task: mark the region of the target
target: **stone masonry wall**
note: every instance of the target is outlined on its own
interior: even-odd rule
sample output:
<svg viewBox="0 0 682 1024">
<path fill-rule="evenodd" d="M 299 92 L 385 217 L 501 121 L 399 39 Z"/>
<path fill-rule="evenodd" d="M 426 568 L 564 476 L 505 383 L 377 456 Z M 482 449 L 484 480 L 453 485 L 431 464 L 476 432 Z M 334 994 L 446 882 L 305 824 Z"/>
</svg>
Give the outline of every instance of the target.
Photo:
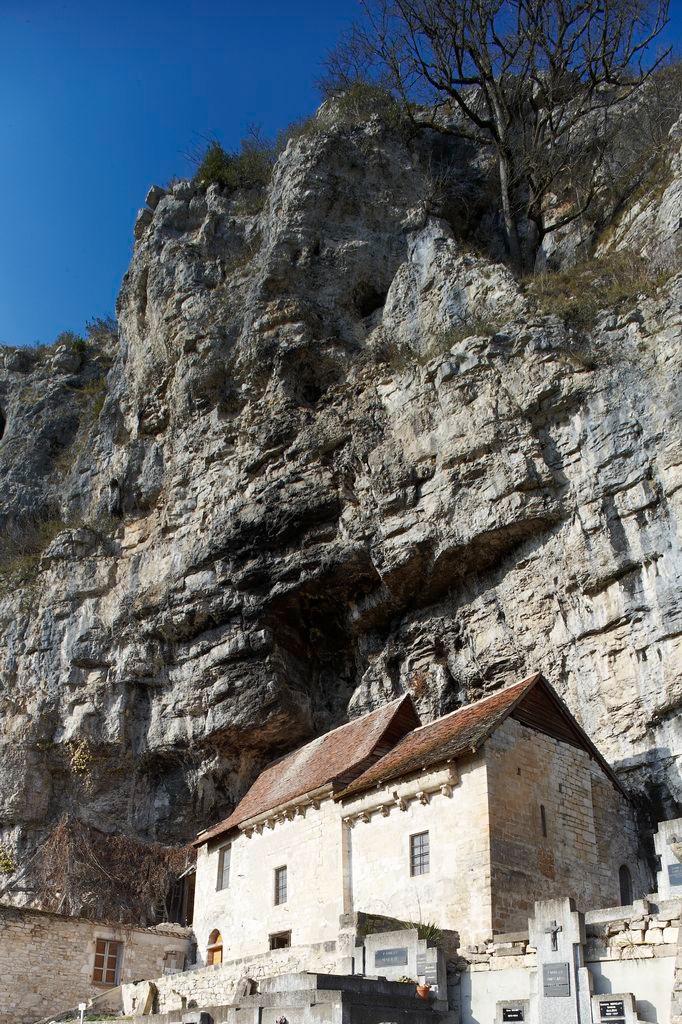
<svg viewBox="0 0 682 1024">
<path fill-rule="evenodd" d="M 222 1005 L 231 1001 L 237 982 L 247 977 L 256 981 L 268 977 L 303 971 L 316 971 L 320 973 L 338 973 L 343 950 L 337 942 L 330 941 L 306 946 L 293 947 L 229 961 L 219 965 L 202 968 L 168 976 L 149 975 L 157 989 L 156 1012 L 162 1013 L 194 1007 Z M 148 989 L 146 982 L 123 985 L 123 1007 L 126 1014 L 138 1012 Z"/>
<path fill-rule="evenodd" d="M 167 926 L 150 929 L 126 929 L 106 924 L 21 908 L 0 906 L 0 1024 L 27 1024 L 49 1015 L 56 1015 L 92 998 L 104 996 L 103 1003 L 115 1009 L 120 1005 L 120 990 L 103 987 L 92 982 L 96 938 L 115 939 L 124 942 L 121 981 L 160 976 L 164 970 L 166 953 L 175 952 L 187 953 L 190 943 L 188 930 Z M 112 999 L 105 998 L 108 990 Z"/>
<path fill-rule="evenodd" d="M 646 892 L 646 868 L 639 862 L 631 811 L 608 779 L 593 785 L 592 762 L 586 752 L 532 730 L 510 718 L 486 744 L 490 807 L 493 916 L 493 934 L 524 928 L 535 901 L 566 895 L 574 897 L 580 910 L 614 904 L 619 900 L 618 869 L 621 864 L 629 865 L 637 897 Z M 614 818 L 619 822 L 607 842 L 606 833 Z"/>
<path fill-rule="evenodd" d="M 436 923 L 439 928 L 458 933 L 463 942 L 491 936 L 490 874 L 487 775 L 483 754 L 479 754 L 458 760 L 456 781 L 449 782 L 450 771 L 448 767 L 391 783 L 344 801 L 343 812 L 349 828 L 350 850 L 351 901 L 353 910 L 367 914 L 387 915 L 409 921 Z M 429 834 L 429 872 L 413 876 L 410 870 L 410 836 L 425 832 Z"/>
</svg>

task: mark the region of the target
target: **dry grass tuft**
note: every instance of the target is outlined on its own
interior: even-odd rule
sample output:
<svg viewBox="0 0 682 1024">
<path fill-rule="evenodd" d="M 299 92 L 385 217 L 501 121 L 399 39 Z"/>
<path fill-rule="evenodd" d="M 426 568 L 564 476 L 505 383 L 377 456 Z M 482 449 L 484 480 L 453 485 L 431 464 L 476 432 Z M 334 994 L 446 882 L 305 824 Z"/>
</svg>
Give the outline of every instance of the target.
<svg viewBox="0 0 682 1024">
<path fill-rule="evenodd" d="M 593 327 L 600 312 L 634 304 L 638 296 L 652 296 L 669 276 L 668 272 L 654 270 L 642 257 L 626 252 L 615 252 L 602 258 L 592 258 L 560 271 L 541 274 L 526 280 L 526 290 L 542 313 L 559 316 L 569 325 L 578 329 L 588 330 Z"/>
</svg>

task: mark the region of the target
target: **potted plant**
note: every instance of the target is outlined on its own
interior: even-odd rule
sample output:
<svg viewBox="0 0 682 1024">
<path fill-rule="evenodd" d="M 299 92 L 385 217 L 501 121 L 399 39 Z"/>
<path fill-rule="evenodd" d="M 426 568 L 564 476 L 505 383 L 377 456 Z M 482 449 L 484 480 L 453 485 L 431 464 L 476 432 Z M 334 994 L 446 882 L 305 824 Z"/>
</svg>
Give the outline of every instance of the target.
<svg viewBox="0 0 682 1024">
<path fill-rule="evenodd" d="M 425 983 L 417 984 L 416 989 L 417 995 L 421 998 L 425 1000 L 429 999 L 431 987 L 429 983 L 423 982 Z"/>
</svg>

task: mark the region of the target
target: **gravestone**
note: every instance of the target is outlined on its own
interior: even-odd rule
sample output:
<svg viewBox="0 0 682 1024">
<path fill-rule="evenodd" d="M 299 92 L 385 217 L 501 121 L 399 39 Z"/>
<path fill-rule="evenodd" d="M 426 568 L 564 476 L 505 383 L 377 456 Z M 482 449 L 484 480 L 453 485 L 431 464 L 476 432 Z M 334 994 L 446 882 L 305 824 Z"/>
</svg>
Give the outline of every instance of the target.
<svg viewBox="0 0 682 1024">
<path fill-rule="evenodd" d="M 660 868 L 657 874 L 657 889 L 660 899 L 667 899 L 682 896 L 682 818 L 658 823 L 658 830 L 654 837 L 655 849 L 660 858 Z"/>
<path fill-rule="evenodd" d="M 529 920 L 529 943 L 537 948 L 537 1011 L 539 1024 L 589 1024 L 591 1017 L 589 976 L 583 960 L 583 948 L 585 941 L 584 915 L 576 912 L 574 900 L 567 898 L 535 902 L 534 917 Z"/>
<path fill-rule="evenodd" d="M 524 1022 L 527 1024 L 531 1021 L 529 1000 L 503 1000 L 496 1003 L 496 1014 L 494 1024 L 508 1024 L 508 1022 Z"/>
<path fill-rule="evenodd" d="M 638 1020 L 634 995 L 630 993 L 607 993 L 609 994 L 596 995 L 592 997 L 592 1013 L 593 1021 L 597 1024 L 605 1024 L 609 1022 L 613 1024 L 637 1024 Z"/>
<path fill-rule="evenodd" d="M 398 981 L 406 977 L 417 983 L 429 983 L 434 998 L 440 1001 L 447 998 L 446 965 L 445 956 L 442 950 L 435 946 L 429 946 L 426 940 L 420 939 L 416 927 L 387 932 L 370 934 L 364 937 L 364 948 L 356 947 L 355 954 L 356 972 L 359 972 L 359 965 L 364 964 L 364 974 L 369 977 L 383 977 L 391 981 Z"/>
</svg>

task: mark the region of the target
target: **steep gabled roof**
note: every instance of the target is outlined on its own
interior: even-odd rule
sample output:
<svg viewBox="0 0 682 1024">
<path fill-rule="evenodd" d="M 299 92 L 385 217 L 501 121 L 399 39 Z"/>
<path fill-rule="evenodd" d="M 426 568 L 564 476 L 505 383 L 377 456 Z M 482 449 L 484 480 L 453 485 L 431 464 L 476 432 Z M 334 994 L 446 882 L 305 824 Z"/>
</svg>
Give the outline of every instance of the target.
<svg viewBox="0 0 682 1024">
<path fill-rule="evenodd" d="M 520 682 L 417 728 L 408 734 L 388 753 L 347 786 L 340 796 L 350 795 L 383 783 L 462 756 L 477 748 L 505 719 L 519 699 L 524 696 L 540 677 L 536 674 Z"/>
<path fill-rule="evenodd" d="M 213 827 L 199 834 L 193 845 L 199 846 L 250 821 L 324 788 L 337 799 L 343 799 L 389 782 L 456 759 L 474 751 L 510 716 L 533 729 L 585 750 L 599 765 L 620 792 L 624 792 L 615 774 L 555 691 L 539 672 L 527 678 L 422 726 L 409 695 L 321 736 L 268 766 L 258 777 L 231 815 Z"/>
<path fill-rule="evenodd" d="M 375 711 L 327 733 L 274 762 L 261 773 L 230 816 L 213 827 L 200 833 L 194 845 L 200 845 L 231 830 L 244 822 L 329 785 L 334 790 L 342 789 L 371 764 L 389 750 L 409 731 L 415 728 L 420 722 L 410 695 L 406 695 Z"/>
<path fill-rule="evenodd" d="M 336 798 L 341 799 L 458 758 L 476 750 L 510 715 L 534 729 L 586 750 L 599 764 L 617 788 L 623 791 L 615 774 L 550 685 L 539 672 L 523 680 L 418 728 L 405 735 L 388 753 L 352 781 Z"/>
</svg>

